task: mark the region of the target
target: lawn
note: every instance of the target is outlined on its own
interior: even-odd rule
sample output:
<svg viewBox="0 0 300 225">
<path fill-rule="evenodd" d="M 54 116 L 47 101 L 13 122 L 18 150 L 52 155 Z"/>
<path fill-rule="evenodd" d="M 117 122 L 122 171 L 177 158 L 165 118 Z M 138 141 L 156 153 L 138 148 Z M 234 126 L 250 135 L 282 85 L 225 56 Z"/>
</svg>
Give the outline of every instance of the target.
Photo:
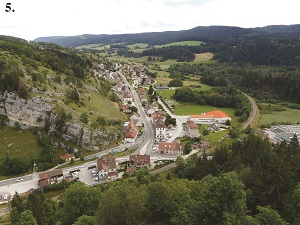
<svg viewBox="0 0 300 225">
<path fill-rule="evenodd" d="M 186 46 L 184 45 L 191 46 L 198 46 L 204 43 L 205 42 L 197 41 L 182 41 L 180 42 L 175 42 L 163 45 L 155 45 L 153 46 L 157 48 L 162 47 L 177 46 Z"/>
<path fill-rule="evenodd" d="M 171 99 L 171 97 L 175 92 L 175 90 L 174 89 L 171 89 L 167 90 L 158 90 L 157 93 L 161 96 L 166 99 Z"/>
<path fill-rule="evenodd" d="M 285 111 L 274 111 L 270 113 L 266 114 L 261 114 L 260 125 L 265 124 L 271 124 L 272 122 L 281 123 L 293 123 L 295 124 L 299 122 L 300 124 L 300 110 L 299 110 L 287 108 L 286 109 Z"/>
<path fill-rule="evenodd" d="M 9 153 L 9 157 L 13 158 L 16 157 L 23 157 L 28 159 L 37 158 L 39 157 L 41 152 L 41 148 L 38 144 L 35 135 L 30 132 L 31 131 L 25 130 L 19 131 L 19 130 L 9 127 L 5 126 L 5 127 L 0 128 L 0 161 L 4 160 L 5 154 L 7 152 Z M 13 144 L 9 147 L 7 147 L 11 144 Z"/>
<path fill-rule="evenodd" d="M 221 131 L 213 133 L 212 132 L 208 135 L 204 137 L 206 141 L 207 141 L 211 144 L 215 144 L 219 142 L 219 139 L 220 141 L 223 136 L 224 138 L 224 135 L 228 134 L 229 130 L 225 130 Z"/>
</svg>

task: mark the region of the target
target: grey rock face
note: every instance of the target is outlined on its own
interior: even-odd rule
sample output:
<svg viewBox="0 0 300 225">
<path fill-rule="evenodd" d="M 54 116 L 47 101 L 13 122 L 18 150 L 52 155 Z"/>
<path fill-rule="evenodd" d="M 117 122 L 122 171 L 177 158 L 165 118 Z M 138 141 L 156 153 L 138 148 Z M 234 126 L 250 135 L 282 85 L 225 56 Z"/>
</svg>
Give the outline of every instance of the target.
<svg viewBox="0 0 300 225">
<path fill-rule="evenodd" d="M 45 119 L 48 118 L 51 125 L 49 131 L 52 134 L 55 130 L 55 122 L 56 114 L 54 110 L 55 104 L 52 104 L 52 99 L 48 97 L 42 97 L 38 96 L 27 100 L 18 97 L 16 94 L 12 93 L 5 92 L 2 96 L 0 93 L 0 113 L 7 116 L 9 120 L 7 123 L 8 126 L 15 126 L 15 123 L 18 122 L 20 126 L 24 129 L 32 127 L 43 127 L 45 124 Z M 108 130 L 103 130 L 99 129 L 95 130 L 91 130 L 81 124 L 67 122 L 64 126 L 62 134 L 60 136 L 64 139 L 75 143 L 81 146 L 86 149 L 98 151 L 100 145 L 104 146 L 108 146 L 112 140 L 118 140 L 118 132 L 111 132 Z"/>
</svg>

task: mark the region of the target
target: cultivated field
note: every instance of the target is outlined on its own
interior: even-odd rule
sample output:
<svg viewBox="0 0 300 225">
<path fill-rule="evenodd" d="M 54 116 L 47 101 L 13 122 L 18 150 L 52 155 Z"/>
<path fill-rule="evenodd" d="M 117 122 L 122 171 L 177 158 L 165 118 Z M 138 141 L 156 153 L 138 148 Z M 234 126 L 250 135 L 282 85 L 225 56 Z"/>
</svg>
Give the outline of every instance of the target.
<svg viewBox="0 0 300 225">
<path fill-rule="evenodd" d="M 197 54 L 195 54 L 195 58 L 194 62 L 201 62 L 208 61 L 212 59 L 214 54 L 209 52 L 205 52 L 207 53 Z"/>
</svg>

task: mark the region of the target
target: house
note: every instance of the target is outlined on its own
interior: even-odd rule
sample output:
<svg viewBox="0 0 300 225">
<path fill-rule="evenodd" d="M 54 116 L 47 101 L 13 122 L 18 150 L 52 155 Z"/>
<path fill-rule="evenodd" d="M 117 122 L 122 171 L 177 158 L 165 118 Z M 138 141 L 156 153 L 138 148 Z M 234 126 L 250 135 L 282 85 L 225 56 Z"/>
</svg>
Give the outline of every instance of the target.
<svg viewBox="0 0 300 225">
<path fill-rule="evenodd" d="M 155 123 L 153 124 L 158 123 L 164 124 L 166 119 L 166 117 L 164 116 L 157 116 L 153 118 L 152 119 L 152 123 Z"/>
<path fill-rule="evenodd" d="M 149 167 L 150 165 L 150 155 L 130 155 L 129 158 L 129 167 L 133 167 L 139 169 L 137 168 L 146 167 L 144 166 Z"/>
<path fill-rule="evenodd" d="M 151 113 L 151 117 L 152 123 L 154 123 L 159 120 L 163 120 L 164 123 L 166 119 L 166 112 L 164 111 L 158 111 L 154 112 L 152 115 Z"/>
<path fill-rule="evenodd" d="M 146 96 L 147 94 L 145 90 L 143 89 L 145 88 L 140 87 L 142 88 L 138 88 L 137 91 L 137 92 L 140 97 L 142 96 Z"/>
<path fill-rule="evenodd" d="M 131 105 L 127 104 L 122 104 L 121 107 L 124 113 L 131 113 L 132 112 L 131 107 Z"/>
<path fill-rule="evenodd" d="M 196 115 L 191 115 L 189 116 L 189 120 L 191 120 L 195 122 L 197 124 L 209 124 L 217 122 L 220 123 L 226 123 L 227 120 L 231 121 L 231 117 L 224 112 L 219 110 L 215 110 L 209 112 Z"/>
<path fill-rule="evenodd" d="M 124 137 L 124 141 L 125 143 L 129 142 L 130 143 L 134 143 L 136 140 L 138 133 L 138 131 L 136 129 L 130 128 L 130 130 L 126 133 Z"/>
<path fill-rule="evenodd" d="M 136 124 L 139 122 L 140 118 L 136 112 L 132 112 L 130 115 L 130 120 L 131 120 Z"/>
<path fill-rule="evenodd" d="M 140 96 L 140 100 L 143 104 L 143 102 L 148 102 L 148 100 L 146 96 Z"/>
<path fill-rule="evenodd" d="M 194 138 L 194 137 L 198 137 L 200 136 L 199 132 L 199 128 L 197 124 L 195 124 L 195 122 L 191 120 L 190 119 L 187 123 L 188 133 L 189 137 Z"/>
<path fill-rule="evenodd" d="M 39 174 L 39 180 L 38 182 L 39 186 L 41 189 L 48 185 L 60 182 L 64 179 L 63 173 L 62 169 L 55 169 L 57 170 L 53 170 L 45 172 Z"/>
<path fill-rule="evenodd" d="M 206 128 L 209 130 L 213 132 L 221 131 L 220 130 L 220 126 L 216 123 L 214 123 L 210 125 Z"/>
<path fill-rule="evenodd" d="M 139 77 L 135 75 L 135 76 L 132 77 L 133 85 L 137 87 L 139 84 Z"/>
<path fill-rule="evenodd" d="M 146 108 L 146 112 L 148 116 L 151 116 L 153 113 L 158 111 L 159 110 L 157 105 L 155 104 L 150 104 L 152 105 L 148 105 Z"/>
<path fill-rule="evenodd" d="M 69 153 L 71 154 L 67 154 L 60 156 L 60 159 L 66 162 L 71 161 L 71 159 L 75 159 L 75 157 L 74 153 Z"/>
<path fill-rule="evenodd" d="M 135 173 L 136 169 L 135 167 L 129 167 L 126 169 L 126 173 L 130 174 L 128 175 L 133 175 Z"/>
<path fill-rule="evenodd" d="M 139 129 L 138 131 L 138 129 L 135 124 L 134 124 L 132 120 L 128 120 L 130 121 L 124 123 L 123 127 L 121 129 L 124 136 L 124 142 L 127 142 L 134 143 L 137 137 Z"/>
<path fill-rule="evenodd" d="M 160 142 L 158 146 L 158 150 L 159 154 L 179 155 L 183 155 L 184 145 L 179 141 L 181 140 L 175 140 L 171 143 L 164 142 Z"/>
<path fill-rule="evenodd" d="M 166 139 L 166 134 L 167 128 L 164 124 L 158 123 L 154 125 L 155 135 L 155 140 L 154 140 L 157 144 L 160 140 L 161 141 Z"/>
<path fill-rule="evenodd" d="M 115 87 L 117 88 L 115 89 L 119 92 L 121 92 L 124 85 L 122 82 L 118 82 Z"/>
<path fill-rule="evenodd" d="M 109 156 L 104 158 L 99 158 L 98 157 L 96 167 L 97 165 L 98 174 L 100 179 L 113 179 L 117 177 L 117 171 L 116 158 L 113 156 Z"/>
<path fill-rule="evenodd" d="M 128 94 L 127 94 L 123 96 L 123 101 L 124 103 L 128 103 L 129 101 L 132 102 L 133 100 L 132 96 Z"/>
</svg>

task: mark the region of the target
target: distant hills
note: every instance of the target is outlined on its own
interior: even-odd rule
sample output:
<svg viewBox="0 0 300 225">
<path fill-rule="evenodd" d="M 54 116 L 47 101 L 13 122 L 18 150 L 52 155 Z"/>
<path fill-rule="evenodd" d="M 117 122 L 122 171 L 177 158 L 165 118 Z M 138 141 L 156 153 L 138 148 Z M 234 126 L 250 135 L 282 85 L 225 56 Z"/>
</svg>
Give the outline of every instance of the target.
<svg viewBox="0 0 300 225">
<path fill-rule="evenodd" d="M 50 42 L 66 47 L 73 47 L 90 44 L 104 44 L 124 42 L 128 44 L 139 43 L 147 43 L 150 45 L 159 45 L 173 42 L 194 40 L 216 42 L 217 44 L 220 40 L 240 38 L 256 36 L 277 35 L 283 36 L 288 35 L 300 35 L 300 24 L 295 25 L 275 25 L 263 27 L 251 28 L 245 28 L 225 26 L 201 26 L 186 30 L 142 33 L 130 34 L 114 34 L 110 35 L 104 34 L 98 35 L 86 34 L 75 36 L 63 36 L 43 37 L 35 38 L 35 42 Z"/>
</svg>

